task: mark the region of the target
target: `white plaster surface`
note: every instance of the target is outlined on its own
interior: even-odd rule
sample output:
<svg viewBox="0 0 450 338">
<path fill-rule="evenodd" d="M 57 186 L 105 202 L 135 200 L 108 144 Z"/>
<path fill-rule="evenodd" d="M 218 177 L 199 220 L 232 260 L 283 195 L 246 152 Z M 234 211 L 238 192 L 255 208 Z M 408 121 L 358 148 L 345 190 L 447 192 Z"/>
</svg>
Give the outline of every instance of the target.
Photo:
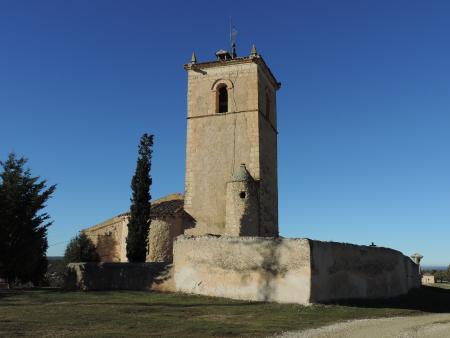
<svg viewBox="0 0 450 338">
<path fill-rule="evenodd" d="M 211 236 L 191 237 L 179 236 L 174 245 L 174 278 L 177 291 L 238 299 L 261 301 L 272 301 L 288 303 L 307 303 L 310 289 L 309 245 L 307 240 L 301 239 L 295 239 L 289 240 L 277 238 L 249 237 L 215 237 Z"/>
<path fill-rule="evenodd" d="M 202 236 L 196 237 L 178 236 L 174 244 L 174 282 L 177 291 L 205 295 L 257 301 L 273 301 L 283 303 L 297 303 L 304 304 L 329 302 L 348 299 L 385 298 L 397 296 L 406 293 L 412 288 L 420 285 L 418 267 L 411 259 L 392 249 L 362 246 L 340 243 L 315 241 L 307 239 L 293 239 L 258 237 L 232 237 Z"/>
</svg>

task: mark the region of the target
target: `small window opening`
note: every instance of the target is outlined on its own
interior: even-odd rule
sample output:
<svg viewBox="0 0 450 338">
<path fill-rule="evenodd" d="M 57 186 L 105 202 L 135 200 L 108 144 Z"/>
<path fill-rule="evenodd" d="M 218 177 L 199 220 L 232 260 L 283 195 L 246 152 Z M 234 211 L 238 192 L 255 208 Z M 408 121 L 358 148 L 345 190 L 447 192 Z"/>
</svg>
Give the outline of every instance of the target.
<svg viewBox="0 0 450 338">
<path fill-rule="evenodd" d="M 246 194 L 243 190 L 242 193 L 241 191 L 239 195 L 241 199 L 244 199 L 246 196 Z"/>
<path fill-rule="evenodd" d="M 219 97 L 218 102 L 219 107 L 218 112 L 220 113 L 224 113 L 228 112 L 228 93 L 227 88 L 228 87 L 224 86 L 220 88 L 219 87 L 218 93 Z"/>
</svg>

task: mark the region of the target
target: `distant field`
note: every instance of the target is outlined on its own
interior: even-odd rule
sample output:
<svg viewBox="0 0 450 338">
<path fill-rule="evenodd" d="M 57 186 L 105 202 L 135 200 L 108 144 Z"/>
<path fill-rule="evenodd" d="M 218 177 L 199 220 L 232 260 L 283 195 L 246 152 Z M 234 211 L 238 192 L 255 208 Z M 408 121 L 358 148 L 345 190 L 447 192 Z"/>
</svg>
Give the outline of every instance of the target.
<svg viewBox="0 0 450 338">
<path fill-rule="evenodd" d="M 409 296 L 388 301 L 360 302 L 347 305 L 324 305 L 304 306 L 289 304 L 283 304 L 248 302 L 180 294 L 168 294 L 149 292 L 67 292 L 44 290 L 6 292 L 0 293 L 0 336 L 51 336 L 92 337 L 148 336 L 187 337 L 222 337 L 229 336 L 262 337 L 284 331 L 317 327 L 332 323 L 351 319 L 401 316 L 431 312 L 450 311 L 450 291 L 425 287 Z"/>
<path fill-rule="evenodd" d="M 447 266 L 439 265 L 441 266 L 435 265 L 436 266 L 431 265 L 427 266 L 428 265 L 422 265 L 421 263 L 421 270 L 423 271 L 440 270 L 447 270 L 448 266 Z"/>
</svg>

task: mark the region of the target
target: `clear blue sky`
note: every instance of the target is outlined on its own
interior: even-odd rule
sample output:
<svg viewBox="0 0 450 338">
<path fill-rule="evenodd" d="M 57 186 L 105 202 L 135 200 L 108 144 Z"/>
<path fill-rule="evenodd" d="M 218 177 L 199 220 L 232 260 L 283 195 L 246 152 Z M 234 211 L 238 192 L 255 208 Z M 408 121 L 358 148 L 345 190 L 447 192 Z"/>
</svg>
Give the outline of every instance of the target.
<svg viewBox="0 0 450 338">
<path fill-rule="evenodd" d="M 215 50 L 228 47 L 228 21 L 231 14 L 238 31 L 238 54 L 247 55 L 254 42 L 282 85 L 278 95 L 280 230 L 284 236 L 380 245 L 396 248 L 409 255 L 416 251 L 424 254 L 424 264 L 446 264 L 450 263 L 450 42 L 450 1 L 416 0 L 332 1 L 316 0 L 283 2 L 233 1 L 101 1 L 97 0 L 47 1 L 0 0 L 0 158 L 5 159 L 9 151 L 28 157 L 32 172 L 59 186 L 47 209 L 55 222 L 49 231 L 50 255 L 62 255 L 67 240 L 83 228 L 97 223 L 128 209 L 131 177 L 134 170 L 139 137 L 145 132 L 155 133 L 152 194 L 154 198 L 184 190 L 186 103 L 186 74 L 182 67 L 195 49 L 200 62 L 213 59 Z"/>
</svg>

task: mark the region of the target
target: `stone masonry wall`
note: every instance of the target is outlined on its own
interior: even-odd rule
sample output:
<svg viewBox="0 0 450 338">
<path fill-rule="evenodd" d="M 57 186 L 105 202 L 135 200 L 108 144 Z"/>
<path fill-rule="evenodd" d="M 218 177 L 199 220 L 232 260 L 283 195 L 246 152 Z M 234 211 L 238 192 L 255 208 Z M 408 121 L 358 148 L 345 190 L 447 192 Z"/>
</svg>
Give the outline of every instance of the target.
<svg viewBox="0 0 450 338">
<path fill-rule="evenodd" d="M 127 226 L 128 222 L 128 216 L 117 216 L 94 227 L 83 230 L 83 231 L 92 241 L 96 246 L 101 262 L 123 262 L 127 261 L 126 254 L 126 245 L 125 241 L 127 236 L 128 230 Z"/>
<path fill-rule="evenodd" d="M 311 303 L 326 302 L 345 299 L 370 299 L 394 297 L 407 293 L 412 288 L 420 286 L 418 266 L 408 257 L 404 256 L 401 252 L 386 248 L 354 245 L 350 244 L 330 242 L 310 241 L 311 263 Z"/>
<path fill-rule="evenodd" d="M 151 289 L 161 291 L 174 291 L 172 276 L 172 267 L 169 263 L 151 263 L 69 263 L 67 269 L 67 276 L 65 282 L 65 288 L 69 290 L 80 290 L 84 291 L 101 290 L 146 290 Z"/>
<path fill-rule="evenodd" d="M 261 115 L 259 121 L 259 141 L 260 183 L 259 187 L 260 193 L 260 236 L 278 236 L 278 202 L 277 147 L 277 118 L 276 91 L 266 73 L 262 69 L 258 69 L 258 99 Z M 265 104 L 270 103 L 269 109 Z M 268 103 L 266 97 L 270 97 Z"/>
<path fill-rule="evenodd" d="M 278 236 L 277 174 L 276 133 L 276 116 L 275 83 L 268 80 L 269 72 L 263 61 L 246 59 L 226 62 L 209 63 L 206 67 L 199 63 L 193 67 L 187 67 L 188 73 L 188 109 L 185 188 L 185 209 L 196 221 L 196 227 L 185 232 L 190 235 L 225 234 L 226 214 L 226 184 L 243 162 L 254 180 L 260 183 L 261 190 L 259 194 L 260 212 L 258 220 L 259 236 Z M 217 95 L 216 89 L 219 84 L 226 84 L 228 92 L 228 113 L 216 113 Z M 267 92 L 270 97 L 271 113 L 269 117 L 264 117 Z M 260 219 L 263 225 L 259 224 Z"/>
<path fill-rule="evenodd" d="M 226 225 L 225 234 L 228 236 L 259 236 L 259 216 L 258 191 L 254 181 L 251 178 L 247 181 L 238 181 L 228 182 L 227 186 L 226 205 Z"/>
<path fill-rule="evenodd" d="M 171 194 L 152 202 L 152 222 L 150 227 L 149 240 L 149 247 L 147 255 L 147 261 L 152 262 L 172 262 L 172 245 L 174 238 L 183 233 L 185 229 L 193 226 L 194 222 L 190 216 L 183 211 L 183 196 L 180 194 Z M 102 262 L 127 262 L 126 249 L 126 240 L 128 233 L 128 225 L 129 213 L 124 213 L 94 226 L 81 230 L 95 243 Z"/>
<path fill-rule="evenodd" d="M 160 219 L 152 220 L 149 236 L 149 250 L 146 261 L 151 262 L 172 262 L 173 258 L 173 242 L 176 237 L 184 233 L 183 221 L 181 218 L 171 217 L 167 217 L 164 219 Z"/>
<path fill-rule="evenodd" d="M 185 210 L 197 221 L 196 232 L 221 234 L 225 232 L 226 184 L 241 163 L 245 163 L 249 172 L 255 179 L 259 179 L 259 151 L 257 85 L 257 65 L 252 63 L 233 65 L 205 69 L 205 74 L 189 70 L 188 75 L 188 115 L 186 161 L 185 194 Z M 215 110 L 216 103 L 214 85 L 218 80 L 227 84 L 229 101 L 228 108 L 228 113 L 217 114 Z M 202 230 L 202 226 L 209 229 Z"/>
</svg>

